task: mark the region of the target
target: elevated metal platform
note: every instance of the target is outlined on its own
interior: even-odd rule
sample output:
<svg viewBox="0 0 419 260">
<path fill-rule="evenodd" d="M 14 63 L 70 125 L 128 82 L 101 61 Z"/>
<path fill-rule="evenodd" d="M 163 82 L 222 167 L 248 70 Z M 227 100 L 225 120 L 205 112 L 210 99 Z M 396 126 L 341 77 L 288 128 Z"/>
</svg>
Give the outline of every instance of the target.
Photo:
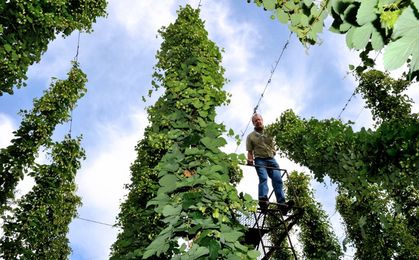
<svg viewBox="0 0 419 260">
<path fill-rule="evenodd" d="M 283 215 L 284 210 L 281 208 L 282 204 L 270 203 L 265 207 L 261 208 L 259 207 L 256 212 L 251 213 L 247 216 L 241 216 L 239 220 L 241 224 L 248 228 L 245 234 L 245 243 L 249 245 L 254 246 L 256 250 L 262 249 L 263 255 L 261 259 L 270 259 L 276 250 L 281 250 L 280 246 L 285 239 L 287 239 L 294 256 L 297 260 L 297 256 L 288 233 L 303 215 L 303 209 L 298 207 L 292 207 L 286 215 Z M 282 230 L 276 236 L 277 243 L 273 244 L 270 236 L 273 230 L 277 231 Z M 269 217 L 271 221 L 267 221 Z"/>
</svg>

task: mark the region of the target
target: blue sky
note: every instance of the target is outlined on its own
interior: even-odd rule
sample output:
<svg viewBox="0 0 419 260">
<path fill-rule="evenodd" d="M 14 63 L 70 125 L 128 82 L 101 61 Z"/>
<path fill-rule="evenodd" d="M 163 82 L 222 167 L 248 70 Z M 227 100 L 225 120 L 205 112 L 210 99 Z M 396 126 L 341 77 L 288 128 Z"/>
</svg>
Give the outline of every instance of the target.
<svg viewBox="0 0 419 260">
<path fill-rule="evenodd" d="M 189 3 L 195 8 L 199 1 L 171 0 L 152 1 L 126 0 L 109 0 L 108 17 L 99 19 L 92 34 L 81 34 L 78 60 L 89 80 L 87 85 L 88 93 L 79 102 L 73 113 L 72 135 L 83 134 L 83 146 L 88 156 L 77 176 L 78 194 L 82 197 L 83 205 L 79 210 L 79 217 L 113 224 L 119 211 L 119 204 L 127 192 L 123 187 L 129 180 L 129 166 L 135 157 L 134 146 L 142 137 L 144 129 L 147 125 L 147 116 L 144 108 L 152 104 L 157 95 L 145 104 L 140 99 L 150 89 L 155 55 L 162 40 L 156 36 L 159 28 L 175 20 L 177 6 Z M 224 88 L 232 94 L 231 105 L 219 108 L 217 120 L 240 134 L 244 131 L 254 108 L 267 82 L 274 64 L 288 38 L 289 32 L 286 26 L 270 19 L 270 14 L 244 0 L 226 0 L 222 1 L 202 1 L 201 16 L 205 21 L 209 36 L 223 50 L 223 65 L 226 69 L 225 75 L 230 81 Z M 344 37 L 325 31 L 321 36 L 323 44 L 305 49 L 293 35 L 259 107 L 259 112 L 263 115 L 266 123 L 272 122 L 285 110 L 290 108 L 303 117 L 329 118 L 338 116 L 356 86 L 354 79 L 346 75 L 349 63 L 358 65 L 357 54 L 346 49 Z M 28 87 L 14 90 L 16 94 L 0 96 L 0 147 L 8 146 L 12 133 L 20 125 L 19 109 L 30 109 L 33 98 L 42 96 L 42 91 L 48 88 L 52 77 L 64 78 L 76 53 L 78 33 L 74 33 L 66 38 L 59 38 L 51 43 L 41 62 L 30 67 L 28 74 Z M 72 259 L 108 259 L 110 245 L 116 239 L 117 229 L 76 219 L 71 224 L 69 236 L 73 250 Z M 334 214 L 334 188 L 330 183 L 322 184 L 313 182 L 317 199 L 328 213 L 339 238 L 343 238 L 338 214 Z M 342 121 L 355 121 L 355 128 L 371 126 L 371 116 L 360 97 L 355 96 L 342 114 Z M 252 168 L 244 168 L 244 178 L 238 188 L 256 197 L 257 191 L 257 177 Z M 281 169 L 308 171 L 285 158 L 278 157 Z M 21 195 L 29 190 L 33 182 L 27 178 L 18 187 Z M 69 124 L 57 128 L 55 137 L 60 140 L 69 129 Z M 234 152 L 237 145 L 230 139 L 225 151 Z M 419 92 L 414 89 L 408 92 L 415 101 L 419 98 Z M 242 144 L 237 151 L 243 154 L 245 148 Z"/>
</svg>

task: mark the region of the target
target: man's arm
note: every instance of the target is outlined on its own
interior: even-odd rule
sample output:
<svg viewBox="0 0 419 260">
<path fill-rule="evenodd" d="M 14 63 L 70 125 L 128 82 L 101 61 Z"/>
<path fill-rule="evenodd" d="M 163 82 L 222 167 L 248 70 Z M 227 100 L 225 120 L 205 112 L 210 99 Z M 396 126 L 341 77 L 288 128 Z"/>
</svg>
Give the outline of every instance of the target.
<svg viewBox="0 0 419 260">
<path fill-rule="evenodd" d="M 253 155 L 254 145 L 252 143 L 250 136 L 252 134 L 249 134 L 246 139 L 246 150 L 248 151 L 247 156 L 247 165 L 249 165 L 253 166 L 254 164 L 254 153 Z"/>
<path fill-rule="evenodd" d="M 247 156 L 247 165 L 252 165 L 253 167 L 254 163 L 254 158 L 253 153 L 252 151 L 248 151 Z"/>
</svg>

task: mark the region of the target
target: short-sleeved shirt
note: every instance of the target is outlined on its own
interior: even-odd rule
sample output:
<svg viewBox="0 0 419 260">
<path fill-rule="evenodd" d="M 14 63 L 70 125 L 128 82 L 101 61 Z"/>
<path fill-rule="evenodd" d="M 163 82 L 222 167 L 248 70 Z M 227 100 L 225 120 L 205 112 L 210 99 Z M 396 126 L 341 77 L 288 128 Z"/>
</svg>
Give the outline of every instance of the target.
<svg viewBox="0 0 419 260">
<path fill-rule="evenodd" d="M 247 151 L 253 151 L 254 157 L 257 158 L 272 158 L 274 157 L 276 152 L 274 143 L 273 138 L 263 133 L 263 130 L 259 132 L 255 130 L 247 136 L 246 143 L 246 147 Z"/>
</svg>

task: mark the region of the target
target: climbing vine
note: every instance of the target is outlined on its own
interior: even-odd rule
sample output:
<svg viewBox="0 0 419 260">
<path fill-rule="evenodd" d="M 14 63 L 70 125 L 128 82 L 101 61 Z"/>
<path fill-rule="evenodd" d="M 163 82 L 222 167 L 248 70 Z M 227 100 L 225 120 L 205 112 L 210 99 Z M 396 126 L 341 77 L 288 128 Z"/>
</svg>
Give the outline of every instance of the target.
<svg viewBox="0 0 419 260">
<path fill-rule="evenodd" d="M 130 207 L 139 219 L 149 216 L 154 216 L 160 224 L 160 229 L 155 224 L 148 230 L 151 243 L 144 249 L 141 241 L 135 236 L 119 236 L 126 238 L 125 242 L 121 240 L 115 244 L 115 252 L 124 242 L 126 246 L 125 257 L 161 258 L 188 259 L 204 258 L 209 259 L 229 258 L 234 259 L 254 259 L 259 253 L 240 243 L 245 231 L 236 218 L 239 212 L 245 213 L 254 209 L 254 203 L 249 195 L 238 194 L 233 185 L 241 178 L 241 172 L 238 166 L 239 160 L 237 155 L 224 153 L 219 149 L 227 143 L 222 136 L 226 127 L 215 122 L 216 107 L 228 102 L 228 94 L 222 90 L 225 80 L 223 76 L 224 70 L 221 66 L 221 53 L 215 44 L 209 40 L 203 22 L 199 17 L 199 10 L 195 10 L 188 5 L 179 10 L 177 20 L 159 31 L 163 41 L 156 57 L 158 61 L 155 67 L 152 85 L 155 90 L 163 88 L 165 92 L 148 111 L 151 124 L 147 129 L 145 138 L 138 148 L 145 147 L 145 151 L 140 151 L 138 159 L 146 159 L 144 163 L 154 158 L 149 170 L 142 169 L 143 161 L 137 161 L 132 166 L 133 183 L 129 188 L 149 187 L 149 190 L 130 190 L 133 197 L 142 198 L 152 195 L 152 199 L 148 201 L 146 210 L 135 210 L 132 203 L 128 206 L 130 195 L 122 210 L 126 210 Z M 121 214 L 119 219 L 126 223 L 127 218 Z M 137 250 L 131 251 L 135 247 L 129 244 L 138 245 Z M 154 210 L 154 215 L 149 213 L 149 209 Z M 124 229 L 121 234 L 130 232 Z"/>
<path fill-rule="evenodd" d="M 13 1 L 1 1 L 0 8 L 0 97 L 4 93 L 13 94 L 13 87 L 20 87 L 25 85 L 26 75 L 29 66 L 36 62 L 39 62 L 42 54 L 47 50 L 48 43 L 55 39 L 58 33 L 64 36 L 70 35 L 75 30 L 83 30 L 90 31 L 97 17 L 105 16 L 106 0 L 100 0 L 95 1 L 89 0 L 36 1 L 15 0 Z"/>
<path fill-rule="evenodd" d="M 145 249 L 152 241 L 157 234 L 161 231 L 164 224 L 160 220 L 159 215 L 155 212 L 153 208 L 147 207 L 147 202 L 157 195 L 158 185 L 158 173 L 154 169 L 163 156 L 167 151 L 169 146 L 164 145 L 167 141 L 162 141 L 158 147 L 152 144 L 150 138 L 150 132 L 161 133 L 167 133 L 167 128 L 161 127 L 159 120 L 150 120 L 150 126 L 146 128 L 143 139 L 139 141 L 136 147 L 137 157 L 131 166 L 131 183 L 125 186 L 129 191 L 127 198 L 121 205 L 121 210 L 118 216 L 118 225 L 122 230 L 118 235 L 117 239 L 113 245 L 110 259 L 133 259 L 142 257 Z M 154 107 L 158 107 L 161 101 L 158 101 Z M 165 100 L 163 95 L 159 100 Z M 160 259 L 165 259 L 161 254 Z"/>
<path fill-rule="evenodd" d="M 307 175 L 294 171 L 289 174 L 289 178 L 286 180 L 285 184 L 287 188 L 287 194 L 294 196 L 296 198 L 295 207 L 303 209 L 303 215 L 298 224 L 301 231 L 299 237 L 302 245 L 304 258 L 307 259 L 339 259 L 342 255 L 342 251 L 336 236 L 333 231 L 330 225 L 325 212 L 321 208 L 321 204 L 314 200 L 314 196 L 313 192 L 310 188 L 310 179 Z"/>
<path fill-rule="evenodd" d="M 343 200 L 352 203 L 352 212 L 341 213 L 354 220 L 346 222 L 346 225 L 357 225 L 357 223 L 365 223 L 365 218 L 370 219 L 369 227 L 374 227 L 368 235 L 375 236 L 380 231 L 386 237 L 394 236 L 395 229 L 403 233 L 396 236 L 404 238 L 397 243 L 385 243 L 386 250 L 392 253 L 405 254 L 404 248 L 410 248 L 411 256 L 417 257 L 418 217 L 417 213 L 419 196 L 417 192 L 419 183 L 417 173 L 419 156 L 418 152 L 419 122 L 416 115 L 410 113 L 410 102 L 400 91 L 406 89 L 406 80 L 393 80 L 386 74 L 376 71 L 370 71 L 361 75 L 359 90 L 366 99 L 367 105 L 371 107 L 376 119 L 377 126 L 376 130 L 364 129 L 354 133 L 350 124 L 345 124 L 340 121 L 332 119 L 322 120 L 313 119 L 307 120 L 301 119 L 291 111 L 284 112 L 279 120 L 270 126 L 269 130 L 276 138 L 277 143 L 283 152 L 290 158 L 299 163 L 308 167 L 320 182 L 326 174 L 339 186 L 342 191 L 350 192 L 350 198 Z M 357 248 L 371 247 L 371 244 L 361 245 L 359 240 L 353 238 Z M 352 213 L 355 209 L 362 215 L 356 215 Z M 390 209 L 387 214 L 385 208 Z"/>
<path fill-rule="evenodd" d="M 85 92 L 86 75 L 80 70 L 78 64 L 74 63 L 70 71 L 66 80 L 55 80 L 51 85 L 50 89 L 46 91 L 42 97 L 34 100 L 32 111 L 21 111 L 23 118 L 19 129 L 14 132 L 14 138 L 9 146 L 0 150 L 0 214 L 4 211 L 6 207 L 7 199 L 13 198 L 13 192 L 19 180 L 23 179 L 25 173 L 27 173 L 33 165 L 41 146 L 48 147 L 51 143 L 51 137 L 56 126 L 69 120 L 71 111 L 75 106 L 77 100 L 83 96 Z"/>
<path fill-rule="evenodd" d="M 80 138 L 76 139 L 71 139 L 68 135 L 63 142 L 51 144 L 52 148 L 51 154 L 52 162 L 50 165 L 42 165 L 36 164 L 29 173 L 35 180 L 35 186 L 30 192 L 18 200 L 17 207 L 8 212 L 3 218 L 4 222 L 3 229 L 4 234 L 0 241 L 0 257 L 3 259 L 67 259 L 71 252 L 67 235 L 69 228 L 69 224 L 76 215 L 77 207 L 81 205 L 81 199 L 75 194 L 76 190 L 75 179 L 76 172 L 80 167 L 80 160 L 84 158 L 84 152 L 80 147 Z"/>
<path fill-rule="evenodd" d="M 389 202 L 389 198 L 386 193 L 375 185 L 371 185 L 365 190 L 362 198 L 358 195 L 359 191 L 349 191 L 343 188 L 339 188 L 339 194 L 337 198 L 337 207 L 344 221 L 344 225 L 346 228 L 346 238 L 344 242 L 344 247 L 348 242 L 356 245 L 355 257 L 359 259 L 365 259 L 369 258 L 376 259 L 390 259 L 396 256 L 400 259 L 415 259 L 419 254 L 419 249 L 414 232 L 408 231 L 409 226 L 405 216 L 388 209 Z"/>
</svg>

